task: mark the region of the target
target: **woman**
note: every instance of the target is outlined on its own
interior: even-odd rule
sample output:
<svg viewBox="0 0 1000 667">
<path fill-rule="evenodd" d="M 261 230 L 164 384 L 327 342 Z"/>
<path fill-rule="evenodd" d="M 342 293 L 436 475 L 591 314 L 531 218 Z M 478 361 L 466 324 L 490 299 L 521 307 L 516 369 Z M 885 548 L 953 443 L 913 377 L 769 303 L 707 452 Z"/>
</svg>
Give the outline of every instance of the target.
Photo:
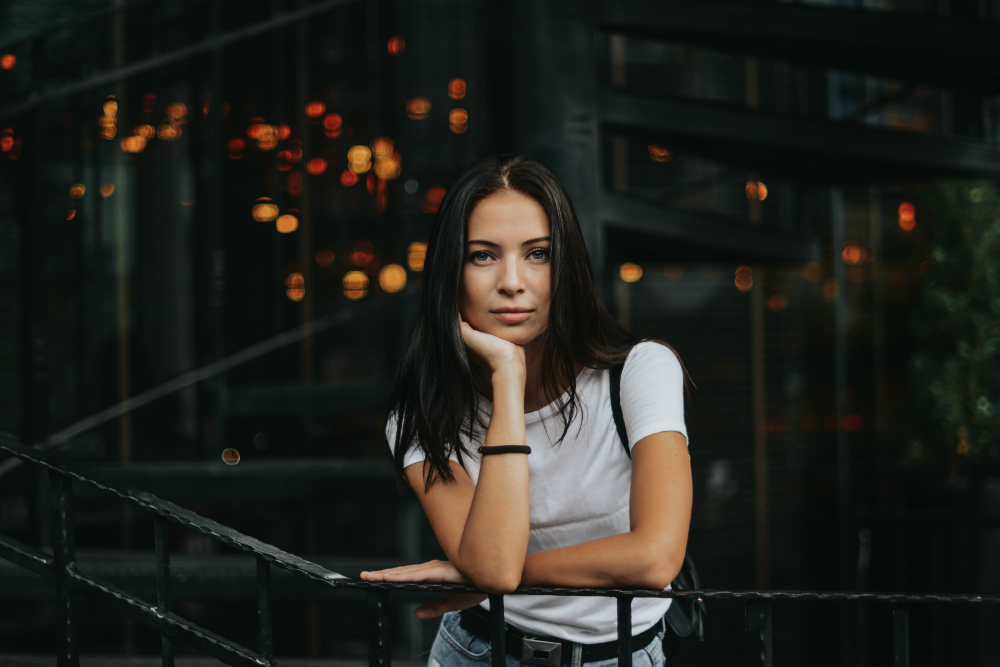
<svg viewBox="0 0 1000 667">
<path fill-rule="evenodd" d="M 444 199 L 429 240 L 421 304 L 396 383 L 387 431 L 398 473 L 416 493 L 448 559 L 361 574 L 368 581 L 470 583 L 489 593 L 510 593 L 520 586 L 666 588 L 679 571 L 685 554 L 691 503 L 691 477 L 683 412 L 684 369 L 670 348 L 656 342 L 639 342 L 609 315 L 598 299 L 586 247 L 571 203 L 551 172 L 537 161 L 519 155 L 485 158 L 462 175 Z M 550 642 L 533 664 L 615 663 L 616 611 L 614 599 L 594 597 L 509 596 L 504 604 L 511 637 L 541 638 Z M 483 626 L 485 596 L 465 594 L 422 605 L 415 614 L 421 619 L 445 615 L 429 657 L 431 667 L 489 663 L 488 626 Z M 642 599 L 633 602 L 634 664 L 662 664 L 659 629 L 670 599 Z M 631 450 L 631 461 L 617 434 L 612 415 L 608 369 L 622 362 L 621 404 Z M 522 647 L 508 644 L 508 665 L 517 666 Z"/>
</svg>

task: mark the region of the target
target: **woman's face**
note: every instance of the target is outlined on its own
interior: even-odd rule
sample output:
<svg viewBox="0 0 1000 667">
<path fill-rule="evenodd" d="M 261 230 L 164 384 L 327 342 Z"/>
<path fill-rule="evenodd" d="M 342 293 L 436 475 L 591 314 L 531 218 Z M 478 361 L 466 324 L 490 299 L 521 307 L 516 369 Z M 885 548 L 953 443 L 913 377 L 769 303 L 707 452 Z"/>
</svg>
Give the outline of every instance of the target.
<svg viewBox="0 0 1000 667">
<path fill-rule="evenodd" d="M 523 346 L 535 340 L 547 328 L 551 298 L 550 223 L 544 208 L 533 198 L 513 190 L 502 190 L 484 199 L 474 208 L 469 218 L 460 307 L 462 318 L 475 329 Z"/>
</svg>

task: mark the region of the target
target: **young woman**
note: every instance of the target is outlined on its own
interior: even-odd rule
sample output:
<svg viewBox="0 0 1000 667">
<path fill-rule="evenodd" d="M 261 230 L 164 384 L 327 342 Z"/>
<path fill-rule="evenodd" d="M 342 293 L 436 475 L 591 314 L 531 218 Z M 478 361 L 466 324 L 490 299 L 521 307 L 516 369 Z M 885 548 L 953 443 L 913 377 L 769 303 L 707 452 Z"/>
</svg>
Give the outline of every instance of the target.
<svg viewBox="0 0 1000 667">
<path fill-rule="evenodd" d="M 420 309 L 398 374 L 387 431 L 397 471 L 416 493 L 448 559 L 361 574 L 368 581 L 470 583 L 489 593 L 510 593 L 520 586 L 666 588 L 679 572 L 686 549 L 692 486 L 683 409 L 684 371 L 673 351 L 662 343 L 638 341 L 609 315 L 598 299 L 586 247 L 571 203 L 550 170 L 523 155 L 485 158 L 463 174 L 444 199 L 429 240 Z M 507 596 L 508 637 L 540 638 L 562 648 L 531 664 L 616 663 L 616 604 L 610 597 Z M 430 655 L 430 667 L 489 664 L 488 624 L 483 626 L 485 595 L 451 595 L 416 610 L 420 619 L 445 615 Z M 639 598 L 633 604 L 634 665 L 659 667 L 661 620 L 671 600 Z M 632 458 L 623 449 L 613 420 L 608 369 L 622 362 L 621 402 Z M 522 652 L 508 640 L 508 665 L 515 667 Z"/>
</svg>

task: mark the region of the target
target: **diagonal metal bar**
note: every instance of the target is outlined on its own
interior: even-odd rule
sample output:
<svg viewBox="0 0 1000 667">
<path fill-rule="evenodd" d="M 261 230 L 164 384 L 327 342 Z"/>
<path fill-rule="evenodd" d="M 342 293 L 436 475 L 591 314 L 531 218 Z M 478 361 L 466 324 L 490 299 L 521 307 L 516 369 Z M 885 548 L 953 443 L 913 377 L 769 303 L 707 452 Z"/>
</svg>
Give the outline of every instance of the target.
<svg viewBox="0 0 1000 667">
<path fill-rule="evenodd" d="M 83 80 L 47 91 L 33 94 L 26 100 L 0 110 L 0 120 L 26 113 L 37 107 L 48 104 L 53 101 L 113 83 L 185 60 L 313 17 L 328 11 L 351 4 L 360 0 L 325 0 L 298 10 L 278 15 L 266 20 L 229 32 L 211 36 L 202 42 L 116 69 L 99 73 Z"/>
<path fill-rule="evenodd" d="M 0 534 L 0 557 L 43 577 L 54 578 L 54 558 L 13 538 Z"/>
<path fill-rule="evenodd" d="M 362 304 L 352 305 L 259 342 L 200 368 L 188 372 L 77 422 L 51 435 L 44 441 L 33 446 L 37 449 L 47 450 L 57 446 L 91 429 L 118 418 L 138 408 L 192 385 L 217 375 L 276 350 L 355 319 L 378 311 L 396 302 L 390 297 Z M 20 465 L 20 461 L 15 458 L 0 463 L 0 478 Z M 413 294 L 414 290 L 403 290 L 400 295 Z"/>
</svg>

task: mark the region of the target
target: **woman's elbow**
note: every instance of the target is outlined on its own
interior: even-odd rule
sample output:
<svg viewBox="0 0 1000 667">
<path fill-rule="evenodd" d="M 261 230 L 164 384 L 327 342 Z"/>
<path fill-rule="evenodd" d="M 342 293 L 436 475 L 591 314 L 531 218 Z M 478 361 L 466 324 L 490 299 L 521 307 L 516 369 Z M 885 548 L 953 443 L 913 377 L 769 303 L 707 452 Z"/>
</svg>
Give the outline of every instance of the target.
<svg viewBox="0 0 1000 667">
<path fill-rule="evenodd" d="M 637 586 L 641 588 L 659 590 L 665 589 L 677 576 L 683 564 L 684 558 L 684 552 L 675 553 L 670 549 L 658 549 L 649 553 L 646 557 L 641 559 L 641 570 L 638 577 Z"/>
<path fill-rule="evenodd" d="M 472 576 L 472 581 L 475 586 L 486 593 L 506 595 L 514 592 L 520 584 L 521 576 L 521 571 L 508 571 L 499 568 Z"/>
</svg>

